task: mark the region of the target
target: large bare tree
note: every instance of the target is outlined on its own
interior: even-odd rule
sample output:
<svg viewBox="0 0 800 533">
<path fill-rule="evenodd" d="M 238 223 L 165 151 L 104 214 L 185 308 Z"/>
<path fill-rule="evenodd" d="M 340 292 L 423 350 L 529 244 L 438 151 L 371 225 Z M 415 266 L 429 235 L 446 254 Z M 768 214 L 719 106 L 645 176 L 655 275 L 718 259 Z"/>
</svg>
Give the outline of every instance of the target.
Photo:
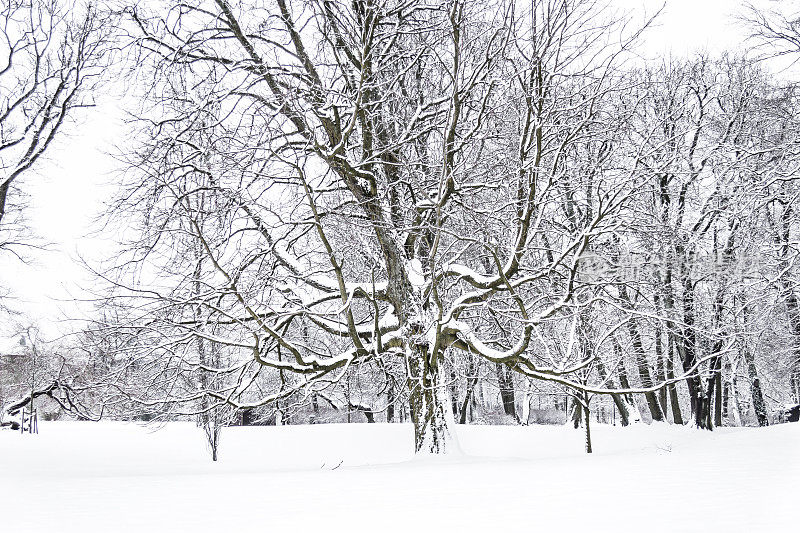
<svg viewBox="0 0 800 533">
<path fill-rule="evenodd" d="M 590 244 L 614 230 L 638 177 L 634 156 L 619 149 L 628 116 L 615 106 L 626 84 L 616 67 L 632 36 L 597 12 L 594 2 L 554 0 L 521 6 L 505 1 L 489 7 L 470 2 L 266 2 L 236 3 L 219 0 L 195 6 L 177 6 L 163 13 L 131 9 L 145 78 L 153 81 L 142 117 L 149 122 L 150 141 L 132 159 L 135 179 L 121 206 L 147 212 L 131 264 L 163 264 L 176 284 L 151 299 L 164 319 L 147 327 L 187 349 L 187 339 L 198 336 L 239 351 L 239 363 L 224 371 L 240 374 L 227 388 L 202 392 L 241 407 L 259 405 L 338 381 L 347 370 L 366 365 L 402 365 L 418 451 L 445 452 L 452 444 L 451 413 L 445 366 L 454 353 L 465 352 L 532 377 L 585 388 L 586 382 L 569 377 L 592 364 L 572 343 L 557 351 L 550 346 L 573 320 L 578 293 L 593 284 L 591 275 L 579 275 Z M 280 375 L 281 387 L 244 401 L 246 387 L 269 368 Z M 200 281 L 183 262 L 190 249 L 205 267 Z M 202 306 L 203 320 L 187 318 L 186 305 Z M 185 370 L 203 367 L 195 355 L 185 360 Z M 198 283 L 204 288 L 193 296 L 184 292 Z"/>
</svg>

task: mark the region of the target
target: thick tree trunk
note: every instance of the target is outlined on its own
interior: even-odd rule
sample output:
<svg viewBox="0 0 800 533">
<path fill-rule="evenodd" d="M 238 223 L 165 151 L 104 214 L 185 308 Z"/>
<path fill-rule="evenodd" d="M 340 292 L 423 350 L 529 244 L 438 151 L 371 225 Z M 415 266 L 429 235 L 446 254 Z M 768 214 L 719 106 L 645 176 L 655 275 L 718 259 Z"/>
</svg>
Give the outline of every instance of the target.
<svg viewBox="0 0 800 533">
<path fill-rule="evenodd" d="M 707 396 L 697 369 L 693 369 L 697 361 L 697 347 L 695 325 L 694 286 L 687 272 L 683 272 L 683 320 L 684 324 L 682 334 L 677 345 L 684 372 L 690 375 L 686 379 L 689 392 L 691 416 L 692 423 L 698 428 L 710 430 L 714 428 L 710 423 L 710 407 L 711 398 Z M 678 257 L 682 257 L 684 248 L 680 247 Z"/>
<path fill-rule="evenodd" d="M 702 404 L 702 424 L 698 424 L 699 427 L 706 429 L 711 429 L 722 424 L 717 424 L 718 416 L 717 412 L 721 403 L 721 380 L 719 379 L 721 374 L 721 357 L 715 357 L 711 360 L 710 367 L 712 374 L 707 380 L 706 388 L 703 394 L 705 400 Z M 717 351 L 721 348 L 721 343 L 716 345 L 713 349 Z"/>
<path fill-rule="evenodd" d="M 669 398 L 674 423 L 682 425 L 684 423 L 677 391 L 676 387 L 674 383 L 671 383 L 666 387 Z M 668 342 L 669 347 L 666 360 L 665 371 L 667 380 L 675 380 L 674 370 L 675 340 L 674 335 L 670 334 L 668 337 L 669 341 Z"/>
<path fill-rule="evenodd" d="M 319 404 L 318 397 L 316 393 L 312 393 L 311 398 L 312 407 L 313 413 L 312 423 L 315 423 L 317 418 L 319 415 Z"/>
<path fill-rule="evenodd" d="M 504 413 L 518 421 L 515 402 L 515 392 L 513 382 L 513 375 L 508 367 L 500 363 L 496 363 L 496 371 L 502 404 Z"/>
<path fill-rule="evenodd" d="M 722 381 L 722 401 L 721 416 L 722 420 L 727 421 L 727 425 L 733 425 L 731 422 L 731 392 L 733 387 L 732 383 L 734 379 L 733 376 L 733 369 L 730 358 L 726 358 L 724 366 L 724 376 L 728 377 Z"/>
<path fill-rule="evenodd" d="M 637 423 L 642 421 L 641 413 L 634 397 L 630 394 L 622 394 L 621 399 L 625 414 L 621 411 L 621 418 L 626 418 L 629 423 Z M 621 361 L 619 367 L 620 367 L 619 374 L 620 384 L 622 388 L 630 388 L 630 384 L 628 380 L 624 366 Z"/>
<path fill-rule="evenodd" d="M 750 390 L 753 406 L 757 420 L 760 426 L 767 426 L 769 423 L 767 412 L 759 377 L 752 352 L 747 347 L 743 351 L 743 355 L 747 368 L 750 385 Z"/>
<path fill-rule="evenodd" d="M 738 427 L 742 426 L 743 415 L 741 403 L 739 400 L 738 395 L 737 380 L 735 374 L 731 377 L 731 387 L 730 396 L 733 402 L 733 408 L 732 412 L 734 421 L 734 425 Z"/>
<path fill-rule="evenodd" d="M 795 210 L 788 202 L 783 204 L 783 211 L 780 220 L 780 228 L 776 235 L 776 240 L 781 248 L 781 259 L 779 263 L 781 274 L 780 279 L 786 299 L 786 306 L 789 324 L 793 337 L 793 356 L 788 377 L 790 390 L 795 402 L 800 402 L 800 303 L 792 283 L 788 277 L 791 271 L 792 262 L 790 258 L 792 215 Z"/>
<path fill-rule="evenodd" d="M 458 452 L 459 448 L 454 432 L 454 419 L 450 406 L 449 389 L 442 378 L 438 352 L 430 353 L 427 345 L 413 344 L 407 348 L 410 373 L 407 379 L 409 391 L 409 405 L 412 422 L 414 426 L 415 448 L 416 453 L 441 454 Z"/>
<path fill-rule="evenodd" d="M 629 411 L 624 401 L 619 394 L 613 394 L 612 398 L 616 407 L 616 408 L 620 415 L 620 422 L 623 427 L 630 425 L 629 415 Z"/>
</svg>

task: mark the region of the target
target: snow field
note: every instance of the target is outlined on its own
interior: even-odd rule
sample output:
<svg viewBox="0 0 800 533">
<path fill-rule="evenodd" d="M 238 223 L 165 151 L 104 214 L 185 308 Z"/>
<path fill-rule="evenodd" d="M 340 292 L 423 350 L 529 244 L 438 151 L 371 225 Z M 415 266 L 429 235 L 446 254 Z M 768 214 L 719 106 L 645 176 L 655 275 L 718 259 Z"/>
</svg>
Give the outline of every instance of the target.
<svg viewBox="0 0 800 533">
<path fill-rule="evenodd" d="M 458 426 L 457 431 L 464 456 L 414 457 L 412 427 L 399 424 L 368 424 L 227 428 L 223 430 L 218 463 L 211 462 L 200 430 L 189 423 L 172 423 L 159 430 L 116 422 L 89 423 L 43 422 L 39 436 L 0 431 L 0 532 L 56 531 L 63 532 L 212 532 L 501 531 L 762 532 L 797 531 L 797 503 L 800 498 L 800 423 L 760 429 L 720 429 L 712 433 L 661 424 L 623 428 L 593 425 L 594 455 L 583 454 L 583 432 L 565 426 Z"/>
</svg>

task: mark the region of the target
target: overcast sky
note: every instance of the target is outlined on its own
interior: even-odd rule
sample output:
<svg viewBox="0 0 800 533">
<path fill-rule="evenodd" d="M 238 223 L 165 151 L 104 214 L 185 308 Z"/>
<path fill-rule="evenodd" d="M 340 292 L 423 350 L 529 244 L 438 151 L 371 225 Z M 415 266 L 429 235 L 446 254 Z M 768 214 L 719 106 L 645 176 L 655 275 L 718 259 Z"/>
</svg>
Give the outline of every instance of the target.
<svg viewBox="0 0 800 533">
<path fill-rule="evenodd" d="M 10 287 L 17 299 L 10 304 L 38 321 L 51 336 L 66 327 L 55 323 L 64 316 L 75 317 L 80 315 L 80 307 L 72 299 L 87 297 L 83 289 L 91 286 L 91 279 L 78 262 L 78 257 L 84 257 L 91 263 L 98 263 L 115 235 L 97 236 L 91 220 L 103 211 L 103 202 L 111 193 L 115 161 L 107 154 L 115 152 L 115 145 L 124 142 L 122 113 L 112 98 L 107 98 L 80 121 L 50 154 L 50 159 L 25 180 L 24 186 L 30 195 L 31 209 L 26 214 L 35 232 L 45 241 L 52 243 L 49 251 L 30 252 L 36 264 L 22 265 L 8 256 L 0 257 L 0 287 Z M 684 56 L 699 51 L 715 54 L 725 50 L 740 50 L 747 32 L 733 20 L 743 3 L 736 0 L 668 0 L 664 11 L 654 27 L 647 32 L 641 51 L 647 57 L 656 59 L 669 54 Z M 663 6 L 663 0 L 612 0 L 611 4 L 632 14 L 634 23 L 640 23 Z M 11 339 L 2 339 L 9 326 L 0 322 L 0 349 Z M 768 5 L 771 0 L 761 0 Z"/>
</svg>

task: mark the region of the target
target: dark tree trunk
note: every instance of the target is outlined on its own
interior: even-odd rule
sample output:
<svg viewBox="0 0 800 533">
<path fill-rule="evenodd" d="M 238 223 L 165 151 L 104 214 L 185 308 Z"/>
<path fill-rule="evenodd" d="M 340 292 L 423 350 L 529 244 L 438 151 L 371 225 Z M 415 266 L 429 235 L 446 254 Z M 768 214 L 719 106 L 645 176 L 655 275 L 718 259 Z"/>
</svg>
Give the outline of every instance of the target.
<svg viewBox="0 0 800 533">
<path fill-rule="evenodd" d="M 473 399 L 475 386 L 477 385 L 478 379 L 477 373 L 475 367 L 473 358 L 470 356 L 469 361 L 466 393 L 460 411 L 459 424 L 466 424 L 469 410 Z"/>
<path fill-rule="evenodd" d="M 585 397 L 585 405 L 583 406 L 585 422 L 585 452 L 591 454 L 592 452 L 591 432 L 590 427 L 590 413 L 589 406 L 588 397 Z"/>
<path fill-rule="evenodd" d="M 698 372 L 694 367 L 697 362 L 697 347 L 695 327 L 694 286 L 686 271 L 683 277 L 684 292 L 683 297 L 683 330 L 678 347 L 678 351 L 681 358 L 684 373 L 688 375 L 686 379 L 689 392 L 691 417 L 695 426 L 702 429 L 713 429 L 710 423 L 710 404 L 711 398 L 707 396 Z M 680 253 L 679 258 L 684 254 Z"/>
<path fill-rule="evenodd" d="M 574 429 L 577 429 L 581 427 L 583 422 L 583 407 L 580 401 L 577 397 L 572 397 L 571 402 L 570 413 L 570 417 L 572 421 Z"/>
<path fill-rule="evenodd" d="M 316 424 L 319 414 L 319 403 L 317 393 L 312 393 L 311 398 L 312 410 L 312 414 L 310 420 L 310 424 Z"/>
<path fill-rule="evenodd" d="M 7 201 L 8 192 L 10 187 L 10 181 L 7 181 L 0 186 L 0 222 L 2 222 L 5 212 Z"/>
<path fill-rule="evenodd" d="M 673 422 L 680 425 L 684 424 L 677 390 L 675 385 L 672 381 L 666 388 L 668 394 L 673 415 Z M 675 355 L 675 338 L 671 333 L 668 337 L 668 344 L 669 348 L 666 360 L 665 370 L 667 380 L 675 380 L 673 359 Z"/>
<path fill-rule="evenodd" d="M 508 367 L 500 363 L 496 363 L 496 371 L 503 409 L 505 414 L 512 417 L 518 421 L 515 402 L 515 393 L 513 379 L 513 375 Z"/>
<path fill-rule="evenodd" d="M 757 368 L 755 363 L 755 359 L 746 338 L 740 339 L 740 348 L 747 371 L 750 388 L 751 399 L 757 421 L 760 427 L 769 425 L 768 415 Z M 745 331 L 749 327 L 750 309 L 745 305 L 742 314 Z"/>
<path fill-rule="evenodd" d="M 759 377 L 752 352 L 746 348 L 743 351 L 744 360 L 747 366 L 753 408 L 758 422 L 760 426 L 765 426 L 769 425 L 768 417 L 765 403 Z"/>
<path fill-rule="evenodd" d="M 629 412 L 620 394 L 612 394 L 612 399 L 618 412 L 619 412 L 621 424 L 624 427 L 629 425 Z M 604 365 L 599 358 L 596 362 L 597 371 L 602 383 L 608 388 L 614 388 L 615 386 L 612 379 L 608 375 Z"/>
<path fill-rule="evenodd" d="M 706 390 L 703 395 L 706 401 L 703 403 L 702 424 L 698 426 L 707 429 L 713 429 L 713 427 L 721 425 L 716 423 L 717 419 L 721 417 L 721 357 L 715 357 L 711 359 L 710 368 L 712 374 L 707 380 Z M 721 348 L 721 343 L 717 344 L 715 342 L 714 350 L 719 351 Z M 720 413 L 718 418 L 718 412 Z"/>
<path fill-rule="evenodd" d="M 387 423 L 393 423 L 395 416 L 395 403 L 396 399 L 395 395 L 394 382 L 392 378 L 390 377 L 387 387 L 387 409 L 386 411 Z"/>
<path fill-rule="evenodd" d="M 715 394 L 714 400 L 715 404 L 714 417 L 714 425 L 718 427 L 722 426 L 723 394 L 723 390 L 722 371 L 720 367 L 713 378 Z"/>
<path fill-rule="evenodd" d="M 639 330 L 638 323 L 633 319 L 629 319 L 626 323 L 627 329 L 631 340 L 639 376 L 641 383 L 644 388 L 652 387 L 653 383 L 647 358 L 643 348 L 642 338 Z M 654 421 L 663 421 L 663 415 L 656 393 L 651 391 L 651 392 L 644 393 L 651 416 Z M 620 295 L 626 308 L 632 309 L 633 305 L 627 292 L 627 289 L 623 286 L 620 290 Z"/>
</svg>

